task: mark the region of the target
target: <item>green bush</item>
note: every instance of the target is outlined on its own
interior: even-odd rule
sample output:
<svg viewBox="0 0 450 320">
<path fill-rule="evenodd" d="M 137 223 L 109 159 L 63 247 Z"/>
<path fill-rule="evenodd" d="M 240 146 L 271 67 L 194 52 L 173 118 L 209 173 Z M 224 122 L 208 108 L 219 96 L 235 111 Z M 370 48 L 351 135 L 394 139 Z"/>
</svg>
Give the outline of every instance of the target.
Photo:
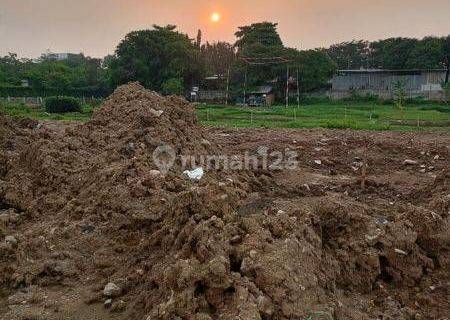
<svg viewBox="0 0 450 320">
<path fill-rule="evenodd" d="M 45 100 L 45 108 L 47 112 L 52 113 L 60 113 L 77 112 L 81 112 L 82 110 L 80 102 L 76 98 L 63 96 L 53 96 L 55 97 L 50 97 L 46 99 Z"/>
<path fill-rule="evenodd" d="M 379 119 L 380 115 L 379 114 L 374 112 L 370 112 L 368 115 L 368 118 L 373 119 Z"/>
<path fill-rule="evenodd" d="M 165 95 L 182 95 L 184 90 L 183 83 L 181 78 L 170 78 L 162 84 L 162 93 Z"/>
</svg>

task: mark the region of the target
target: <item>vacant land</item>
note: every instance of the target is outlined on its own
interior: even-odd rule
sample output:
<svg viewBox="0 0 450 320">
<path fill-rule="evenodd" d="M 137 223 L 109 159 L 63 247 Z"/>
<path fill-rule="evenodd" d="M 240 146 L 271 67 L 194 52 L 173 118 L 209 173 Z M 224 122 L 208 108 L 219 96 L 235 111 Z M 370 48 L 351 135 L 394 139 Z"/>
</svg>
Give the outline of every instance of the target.
<svg viewBox="0 0 450 320">
<path fill-rule="evenodd" d="M 201 122 L 208 125 L 234 127 L 302 128 L 314 128 L 318 127 L 339 129 L 374 130 L 419 131 L 439 131 L 450 132 L 450 105 L 431 102 L 420 102 L 407 104 L 402 111 L 393 104 L 386 104 L 369 101 L 355 102 L 324 101 L 312 103 L 302 103 L 300 107 L 294 106 L 287 107 L 279 106 L 268 108 L 245 107 L 201 104 L 197 106 L 197 114 Z M 21 104 L 5 104 L 0 104 L 0 109 L 11 116 L 26 117 L 41 120 L 71 120 L 86 121 L 91 118 L 94 107 L 90 105 L 83 105 L 83 113 L 51 114 L 47 113 L 43 108 L 34 108 Z"/>
<path fill-rule="evenodd" d="M 450 131 L 450 105 L 431 103 L 409 104 L 402 110 L 391 104 L 381 104 L 373 102 L 349 102 L 351 103 L 326 101 L 318 103 L 304 104 L 299 107 L 292 107 L 277 106 L 269 108 L 229 107 L 205 105 L 201 105 L 197 108 L 200 119 L 204 124 L 238 127 L 302 128 L 313 128 L 317 127 L 332 128 L 347 128 L 361 130 L 384 130 L 417 131 L 423 130 L 430 131 Z"/>
<path fill-rule="evenodd" d="M 33 319 L 163 320 L 308 319 L 364 320 L 377 319 L 447 319 L 450 312 L 448 302 L 449 267 L 450 177 L 448 170 L 450 135 L 446 133 L 386 132 L 319 129 L 292 130 L 257 128 L 228 128 L 198 125 L 194 108 L 181 99 L 160 97 L 135 83 L 118 89 L 87 123 L 63 121 L 18 121 L 0 114 L 0 319 L 16 320 Z M 248 170 L 206 168 L 204 176 L 197 182 L 184 176 L 181 155 L 217 155 L 234 161 L 247 154 L 258 161 L 258 166 Z M 172 167 L 164 174 L 153 156 L 157 149 L 168 145 L 177 151 Z M 286 163 L 292 152 L 297 154 L 298 165 L 289 168 Z"/>
</svg>

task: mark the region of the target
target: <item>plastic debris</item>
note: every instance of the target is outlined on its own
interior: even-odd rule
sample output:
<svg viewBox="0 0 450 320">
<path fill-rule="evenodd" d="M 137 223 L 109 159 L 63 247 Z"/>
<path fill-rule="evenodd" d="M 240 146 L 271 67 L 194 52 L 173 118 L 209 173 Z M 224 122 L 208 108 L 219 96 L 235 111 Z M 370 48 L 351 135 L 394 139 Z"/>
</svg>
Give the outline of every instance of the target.
<svg viewBox="0 0 450 320">
<path fill-rule="evenodd" d="M 183 174 L 188 176 L 190 180 L 197 180 L 197 181 L 201 180 L 204 174 L 204 172 L 203 168 L 199 167 L 191 171 L 187 170 L 183 172 Z"/>
</svg>

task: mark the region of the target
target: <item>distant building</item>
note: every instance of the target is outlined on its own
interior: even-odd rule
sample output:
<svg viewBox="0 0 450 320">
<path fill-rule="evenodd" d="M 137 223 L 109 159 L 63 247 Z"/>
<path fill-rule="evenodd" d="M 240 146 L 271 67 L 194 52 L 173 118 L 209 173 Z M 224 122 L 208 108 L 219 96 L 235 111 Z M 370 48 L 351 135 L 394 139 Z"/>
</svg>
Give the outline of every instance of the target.
<svg viewBox="0 0 450 320">
<path fill-rule="evenodd" d="M 256 88 L 256 89 L 249 92 L 247 100 L 248 105 L 253 106 L 271 106 L 275 101 L 275 96 L 274 91 L 272 86 L 268 85 L 264 86 L 260 86 Z"/>
<path fill-rule="evenodd" d="M 389 99 L 395 97 L 395 86 L 401 82 L 408 98 L 423 97 L 432 100 L 439 100 L 444 97 L 444 93 L 442 89 L 442 84 L 445 80 L 446 70 L 442 69 L 434 69 L 422 70 L 418 69 L 410 70 L 372 70 L 340 70 L 336 76 L 331 80 L 331 97 L 338 99 L 347 97 L 354 93 L 362 95 L 376 95 L 382 98 Z"/>
<path fill-rule="evenodd" d="M 192 87 L 190 94 L 190 100 L 193 101 L 198 102 L 221 103 L 225 103 L 228 97 L 226 87 L 227 77 L 222 75 L 218 74 L 210 76 L 204 78 L 201 85 Z"/>
<path fill-rule="evenodd" d="M 54 55 L 56 60 L 58 61 L 67 60 L 69 57 L 70 53 L 55 53 Z"/>
<path fill-rule="evenodd" d="M 78 56 L 81 54 L 67 53 L 55 53 L 48 51 L 47 52 L 42 54 L 40 58 L 32 60 L 34 61 L 32 62 L 39 63 L 45 60 L 60 61 L 68 60 L 71 56 Z"/>
<path fill-rule="evenodd" d="M 227 97 L 227 92 L 224 90 L 200 90 L 196 92 L 195 91 L 191 91 L 191 99 L 192 101 L 205 102 L 210 102 L 221 103 L 225 101 Z"/>
</svg>

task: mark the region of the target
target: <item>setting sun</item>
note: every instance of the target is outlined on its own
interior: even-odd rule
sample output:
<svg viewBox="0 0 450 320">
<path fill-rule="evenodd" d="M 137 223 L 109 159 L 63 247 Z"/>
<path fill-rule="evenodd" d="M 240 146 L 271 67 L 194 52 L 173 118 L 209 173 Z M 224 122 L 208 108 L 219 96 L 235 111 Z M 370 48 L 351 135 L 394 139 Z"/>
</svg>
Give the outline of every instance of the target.
<svg viewBox="0 0 450 320">
<path fill-rule="evenodd" d="M 214 22 L 219 22 L 221 18 L 220 14 L 216 12 L 214 12 L 211 16 L 211 20 Z"/>
</svg>

